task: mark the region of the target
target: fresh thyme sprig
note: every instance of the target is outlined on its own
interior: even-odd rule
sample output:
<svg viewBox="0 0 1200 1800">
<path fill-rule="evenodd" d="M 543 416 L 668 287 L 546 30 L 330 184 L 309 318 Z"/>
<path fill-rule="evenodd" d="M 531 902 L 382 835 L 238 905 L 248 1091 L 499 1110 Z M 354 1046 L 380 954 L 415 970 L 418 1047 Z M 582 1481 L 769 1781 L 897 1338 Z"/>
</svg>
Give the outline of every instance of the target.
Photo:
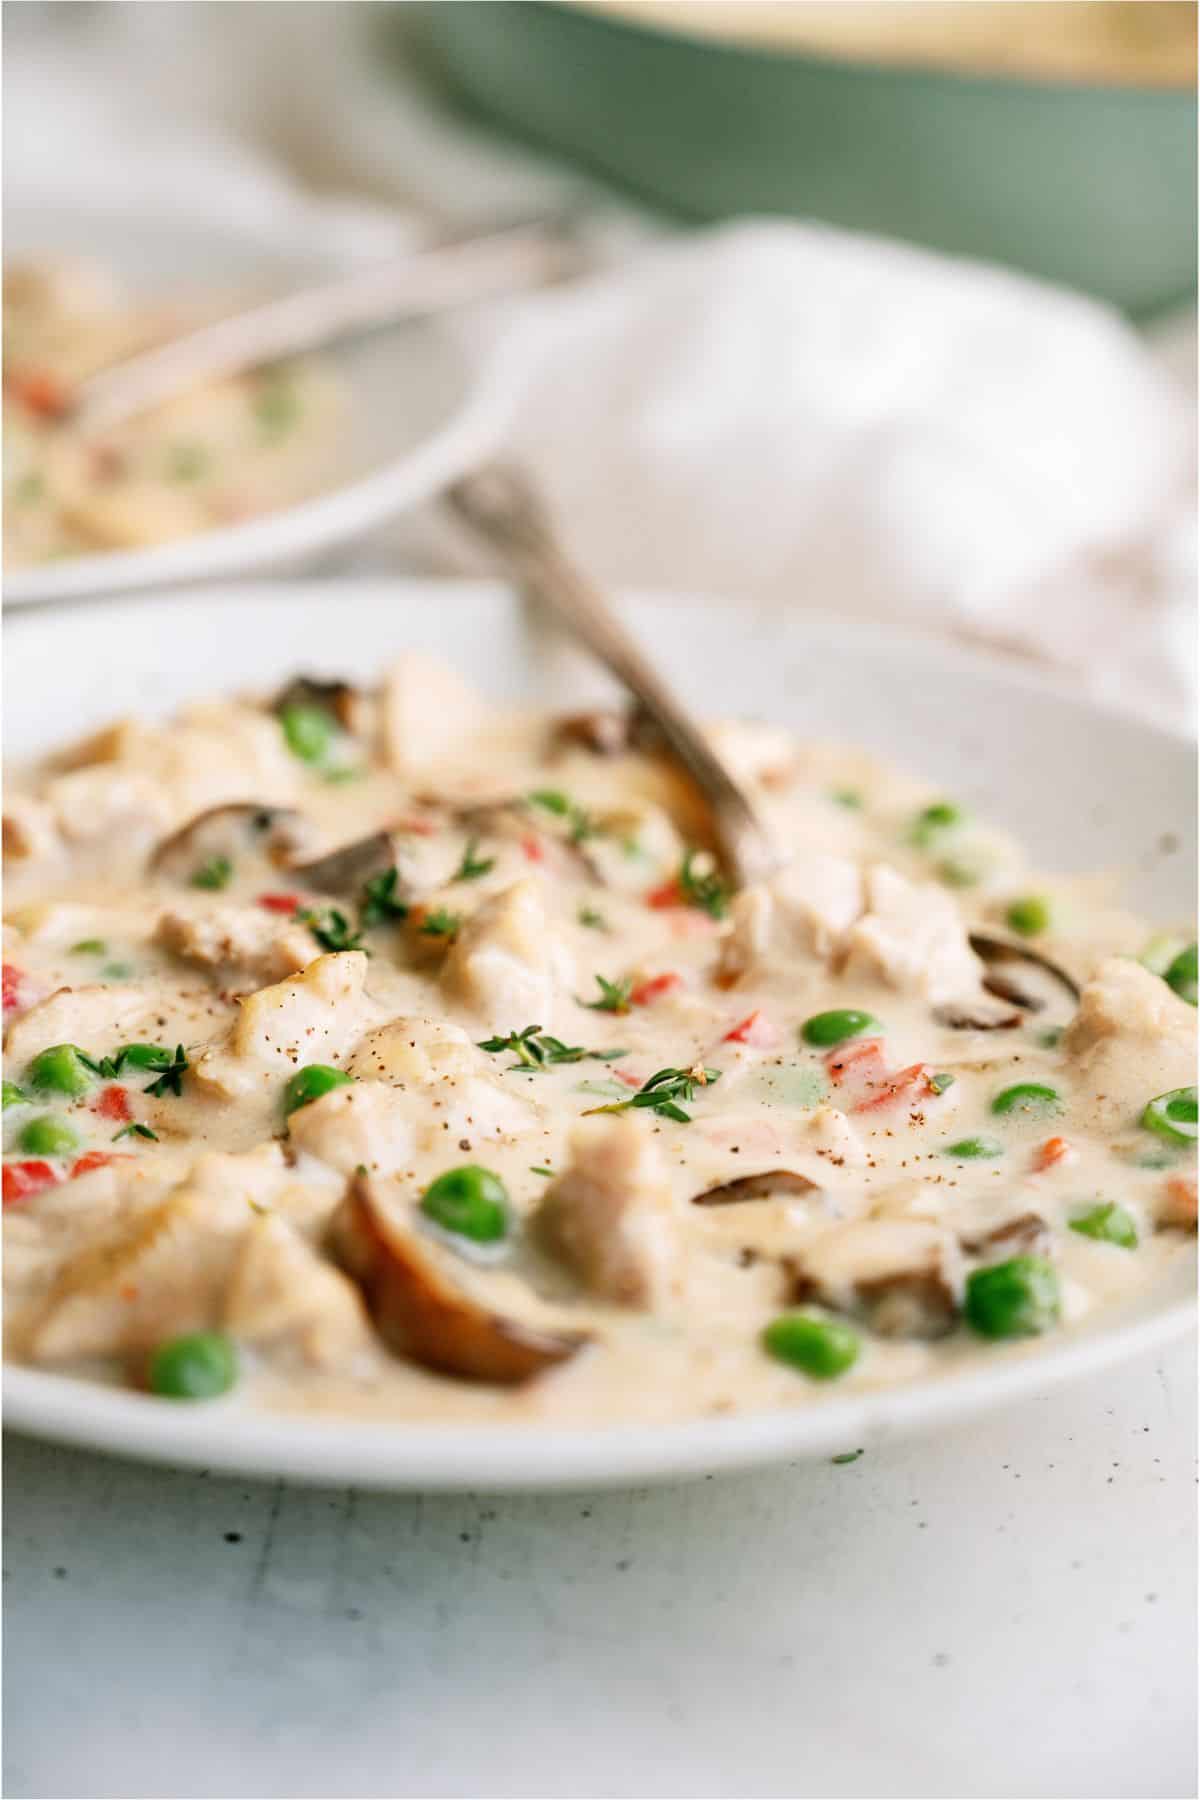
<svg viewBox="0 0 1200 1800">
<path fill-rule="evenodd" d="M 369 929 L 393 921 L 400 921 L 408 917 L 409 905 L 397 894 L 398 872 L 394 865 L 367 879 L 364 884 L 360 906 L 360 928 Z"/>
<path fill-rule="evenodd" d="M 594 978 L 600 988 L 600 998 L 590 1002 L 579 1000 L 578 1003 L 588 1009 L 623 1015 L 629 1011 L 633 985 L 632 978 L 623 978 L 615 982 L 609 980 L 597 973 Z"/>
<path fill-rule="evenodd" d="M 679 1101 L 693 1102 L 697 1088 L 711 1085 L 720 1079 L 721 1072 L 696 1065 L 689 1069 L 665 1068 L 653 1075 L 629 1099 L 590 1109 L 589 1113 L 617 1113 L 631 1108 L 651 1110 L 660 1116 L 682 1123 L 691 1121 L 691 1115 L 684 1111 Z"/>
<path fill-rule="evenodd" d="M 493 1054 L 511 1051 L 519 1059 L 508 1068 L 542 1069 L 550 1065 L 577 1063 L 584 1060 L 616 1061 L 628 1054 L 627 1050 L 592 1051 L 580 1046 L 570 1046 L 553 1036 L 542 1033 L 539 1025 L 534 1024 L 506 1036 L 496 1036 L 480 1042 L 478 1047 Z"/>
<path fill-rule="evenodd" d="M 309 908 L 299 909 L 295 916 L 298 921 L 306 925 L 319 945 L 331 952 L 340 952 L 358 949 L 362 946 L 362 931 L 352 926 L 351 921 L 338 908 L 330 907 L 323 912 Z"/>
<path fill-rule="evenodd" d="M 475 880 L 489 873 L 495 865 L 495 857 L 479 858 L 476 853 L 479 845 L 479 838 L 472 838 L 467 842 L 459 867 L 451 879 L 456 882 Z"/>
<path fill-rule="evenodd" d="M 422 935 L 445 939 L 451 942 L 457 935 L 462 922 L 460 915 L 441 907 L 429 913 L 422 921 L 419 928 Z"/>
</svg>

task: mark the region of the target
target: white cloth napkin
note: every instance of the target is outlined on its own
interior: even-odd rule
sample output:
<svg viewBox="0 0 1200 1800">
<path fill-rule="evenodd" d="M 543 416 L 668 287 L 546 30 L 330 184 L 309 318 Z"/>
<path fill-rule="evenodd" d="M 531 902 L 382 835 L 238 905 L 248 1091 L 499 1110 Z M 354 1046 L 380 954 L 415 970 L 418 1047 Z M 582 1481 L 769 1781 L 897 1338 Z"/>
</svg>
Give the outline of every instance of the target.
<svg viewBox="0 0 1200 1800">
<path fill-rule="evenodd" d="M 473 354 L 516 362 L 519 398 L 506 438 L 544 485 L 574 549 L 602 579 L 916 624 L 1005 645 L 1076 672 L 1089 689 L 1167 721 L 1190 722 L 1196 690 L 1192 328 L 1184 322 L 1169 363 L 1107 307 L 1012 274 L 814 225 L 753 221 L 643 245 L 652 223 L 606 208 L 599 236 L 609 267 L 587 281 L 471 320 Z M 382 194 L 475 216 L 581 193 L 580 179 L 496 145 L 446 117 L 412 79 L 405 96 L 366 63 L 344 8 L 277 6 L 112 9 L 117 15 L 156 14 L 152 41 L 119 24 L 69 48 L 34 37 L 9 48 L 7 144 L 9 197 L 93 191 L 100 203 L 131 191 L 210 215 L 222 210 L 321 232 L 353 256 L 380 253 L 402 239 L 412 217 L 377 203 Z M 252 138 L 279 140 L 285 117 L 290 155 L 308 170 L 364 181 L 376 199 L 313 199 Z M 202 33 L 203 15 L 217 14 L 222 30 Z M 270 55 L 283 30 L 292 53 Z"/>
</svg>

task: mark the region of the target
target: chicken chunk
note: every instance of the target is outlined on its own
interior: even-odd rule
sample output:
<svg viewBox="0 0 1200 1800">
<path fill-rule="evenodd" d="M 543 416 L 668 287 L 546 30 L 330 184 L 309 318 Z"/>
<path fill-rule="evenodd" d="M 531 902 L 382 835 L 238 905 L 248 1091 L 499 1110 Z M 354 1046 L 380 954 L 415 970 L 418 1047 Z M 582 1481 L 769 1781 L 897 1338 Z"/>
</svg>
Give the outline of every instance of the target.
<svg viewBox="0 0 1200 1800">
<path fill-rule="evenodd" d="M 430 1148 L 446 1140 L 514 1138 L 539 1124 L 541 1110 L 497 1073 L 495 1065 L 462 1029 L 446 1021 L 412 1017 L 396 1020 L 366 1036 L 348 1063 L 348 1072 L 363 1082 L 391 1084 L 393 1116 L 407 1116 L 414 1144 Z M 399 1106 L 395 1089 L 403 1089 L 403 1105 Z M 359 1159 L 371 1166 L 370 1156 Z"/>
<path fill-rule="evenodd" d="M 61 987 L 28 1010 L 10 1026 L 6 1040 L 6 1059 L 9 1070 L 20 1071 L 43 1049 L 69 1042 L 97 1054 L 107 1053 L 117 1042 L 157 1037 L 154 1027 L 161 1010 L 152 996 L 139 988 L 87 983 L 78 987 Z"/>
<path fill-rule="evenodd" d="M 924 997 L 935 1005 L 978 997 L 981 1007 L 990 1004 L 982 991 L 983 965 L 970 947 L 962 918 L 951 895 L 938 885 L 913 883 L 886 864 L 877 864 L 865 872 L 866 911 L 849 932 L 845 944 L 845 972 L 881 982 L 894 989 Z"/>
<path fill-rule="evenodd" d="M 1065 1034 L 1061 1045 L 1083 1088 L 1094 1095 L 1094 1121 L 1099 1130 L 1119 1129 L 1140 1116 L 1148 1098 L 1195 1082 L 1196 1012 L 1159 977 L 1130 959 L 1112 958 L 1105 961 L 1084 988 L 1077 1013 Z"/>
<path fill-rule="evenodd" d="M 862 877 L 856 865 L 842 858 L 810 853 L 798 867 L 785 870 L 769 885 L 748 887 L 739 894 L 732 907 L 732 931 L 724 946 L 721 973 L 725 980 L 739 980 L 760 964 L 777 964 L 780 958 L 809 956 L 828 960 L 838 949 L 863 909 Z"/>
<path fill-rule="evenodd" d="M 306 968 L 319 954 L 313 937 L 305 927 L 294 924 L 281 925 L 278 917 L 260 908 L 182 902 L 162 914 L 154 935 L 154 943 L 182 960 L 219 976 L 226 981 L 245 977 L 256 984 L 275 983 Z"/>
<path fill-rule="evenodd" d="M 248 996 L 226 1038 L 199 1053 L 192 1062 L 194 1080 L 200 1089 L 225 1100 L 261 1093 L 286 1079 L 299 1067 L 315 1062 L 336 1062 L 345 1057 L 377 1015 L 377 1009 L 364 992 L 368 958 L 360 951 L 321 955 L 297 975 Z"/>
<path fill-rule="evenodd" d="M 305 1362 L 321 1369 L 343 1365 L 369 1343 L 369 1326 L 358 1288 L 340 1271 L 319 1256 L 293 1227 L 275 1215 L 256 1216 L 247 1230 L 224 1297 L 223 1324 L 226 1331 L 248 1344 L 293 1350 Z"/>
<path fill-rule="evenodd" d="M 297 1149 L 346 1175 L 364 1167 L 372 1175 L 394 1175 L 410 1165 L 416 1139 L 412 1117 L 413 1108 L 407 1096 L 378 1081 L 360 1080 L 349 1086 L 338 1087 L 294 1112 L 288 1120 L 289 1139 Z"/>
<path fill-rule="evenodd" d="M 548 1248 L 571 1266 L 587 1287 L 603 1299 L 631 1308 L 656 1311 L 681 1292 L 683 1278 L 681 1221 L 663 1155 L 653 1137 L 636 1120 L 619 1115 L 584 1121 L 571 1137 L 569 1166 L 549 1187 L 536 1216 L 536 1226 Z"/>
<path fill-rule="evenodd" d="M 247 1155 L 209 1154 L 199 1159 L 186 1181 L 116 1234 L 84 1249 L 64 1266 L 31 1333 L 28 1349 L 35 1361 L 148 1351 L 165 1338 L 218 1325 L 243 1241 L 256 1216 L 255 1207 L 267 1205 L 289 1176 L 280 1146 L 267 1144 Z"/>
<path fill-rule="evenodd" d="M 447 992 L 475 1013 L 491 1032 L 505 1033 L 521 1029 L 530 1022 L 547 1023 L 552 1019 L 556 988 L 568 975 L 547 916 L 539 882 L 532 878 L 521 881 L 485 902 L 463 927 L 445 962 L 441 978 Z"/>
<path fill-rule="evenodd" d="M 437 660 L 410 653 L 389 672 L 382 695 L 382 726 L 385 758 L 394 770 L 408 777 L 423 774 L 462 744 L 482 716 L 479 696 L 456 672 Z"/>
</svg>

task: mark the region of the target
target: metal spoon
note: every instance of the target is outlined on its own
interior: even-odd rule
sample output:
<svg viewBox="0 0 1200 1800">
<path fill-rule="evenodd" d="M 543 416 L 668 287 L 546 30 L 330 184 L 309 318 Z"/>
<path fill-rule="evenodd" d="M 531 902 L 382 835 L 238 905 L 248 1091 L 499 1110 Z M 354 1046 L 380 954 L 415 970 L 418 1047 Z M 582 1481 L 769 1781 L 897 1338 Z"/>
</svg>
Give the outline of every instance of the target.
<svg viewBox="0 0 1200 1800">
<path fill-rule="evenodd" d="M 483 235 L 450 240 L 377 263 L 313 287 L 288 293 L 194 330 L 150 350 L 136 354 L 78 383 L 63 415 L 83 434 L 103 432 L 201 382 L 314 349 L 370 327 L 429 315 L 461 305 L 561 279 L 580 270 L 583 252 L 564 222 L 542 221 L 512 225 Z"/>
<path fill-rule="evenodd" d="M 695 721 L 617 619 L 604 596 L 568 559 L 557 539 L 545 509 L 525 474 L 510 465 L 490 464 L 455 483 L 446 494 L 453 512 L 498 554 L 511 577 L 537 594 L 628 690 L 696 784 L 711 808 L 715 839 L 731 875 L 739 886 L 766 880 L 784 860 L 751 799 L 714 752 Z"/>
</svg>

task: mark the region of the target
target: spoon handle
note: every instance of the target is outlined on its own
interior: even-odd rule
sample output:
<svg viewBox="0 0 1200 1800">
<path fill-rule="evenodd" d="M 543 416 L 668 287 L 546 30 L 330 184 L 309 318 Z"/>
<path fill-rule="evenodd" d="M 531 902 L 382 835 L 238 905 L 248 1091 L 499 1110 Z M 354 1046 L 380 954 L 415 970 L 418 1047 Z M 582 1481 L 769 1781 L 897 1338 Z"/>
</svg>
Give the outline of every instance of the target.
<svg viewBox="0 0 1200 1800">
<path fill-rule="evenodd" d="M 603 595 L 568 559 L 556 537 L 546 511 L 526 476 L 511 465 L 492 463 L 457 481 L 447 492 L 452 510 L 500 555 L 508 574 L 534 591 L 627 689 L 705 796 L 712 811 L 715 833 L 726 863 L 739 886 L 764 879 L 781 865 L 780 855 L 752 801 L 716 755 L 693 718 L 621 624 Z"/>
<path fill-rule="evenodd" d="M 80 382 L 69 414 L 75 427 L 86 434 L 108 430 L 192 385 L 319 348 L 357 330 L 418 317 L 558 279 L 578 270 L 582 254 L 561 222 L 526 223 L 405 253 L 313 286 L 288 293 L 202 326 L 153 349 L 136 354 Z"/>
</svg>

